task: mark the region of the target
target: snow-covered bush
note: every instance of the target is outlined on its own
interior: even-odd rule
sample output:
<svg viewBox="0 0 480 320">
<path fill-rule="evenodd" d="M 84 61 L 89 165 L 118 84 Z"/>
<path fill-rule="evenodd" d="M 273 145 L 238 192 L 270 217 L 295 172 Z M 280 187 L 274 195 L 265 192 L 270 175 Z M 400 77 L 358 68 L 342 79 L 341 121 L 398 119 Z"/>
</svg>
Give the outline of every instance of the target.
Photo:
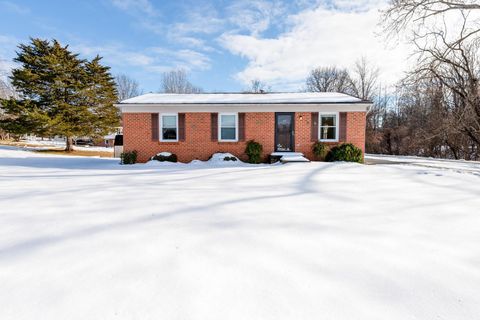
<svg viewBox="0 0 480 320">
<path fill-rule="evenodd" d="M 355 162 L 362 163 L 363 161 L 362 150 L 350 143 L 345 143 L 347 144 L 342 144 L 338 146 L 333 147 L 327 155 L 325 160 L 330 162 L 337 161 Z"/>
<path fill-rule="evenodd" d="M 230 153 L 215 153 L 209 158 L 208 162 L 211 164 L 221 164 L 225 162 L 241 162 L 238 158 Z"/>
<path fill-rule="evenodd" d="M 318 160 L 322 160 L 323 161 L 327 155 L 330 149 L 328 145 L 319 141 L 318 141 L 313 144 L 312 149 L 313 153 Z"/>
<path fill-rule="evenodd" d="M 152 159 L 149 160 L 154 160 L 162 162 L 168 161 L 166 162 L 177 162 L 177 155 L 169 152 L 161 152 L 150 158 Z"/>
<path fill-rule="evenodd" d="M 137 151 L 133 150 L 135 151 L 125 152 L 121 153 L 120 160 L 121 158 L 121 164 L 125 165 L 126 164 L 135 164 L 137 160 Z"/>
<path fill-rule="evenodd" d="M 262 158 L 261 159 L 263 149 L 262 145 L 260 143 L 253 141 L 255 140 L 251 140 L 247 142 L 247 145 L 245 151 L 248 157 L 248 162 L 251 163 L 257 164 L 261 162 Z"/>
</svg>

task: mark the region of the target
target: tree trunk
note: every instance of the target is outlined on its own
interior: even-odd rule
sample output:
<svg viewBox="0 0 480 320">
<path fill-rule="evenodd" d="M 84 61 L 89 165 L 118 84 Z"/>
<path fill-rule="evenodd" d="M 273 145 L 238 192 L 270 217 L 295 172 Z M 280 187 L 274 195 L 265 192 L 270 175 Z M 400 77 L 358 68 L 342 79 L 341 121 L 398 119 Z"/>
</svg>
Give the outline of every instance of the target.
<svg viewBox="0 0 480 320">
<path fill-rule="evenodd" d="M 66 146 L 65 151 L 70 152 L 74 150 L 73 147 L 73 138 L 71 137 L 66 137 Z"/>
</svg>

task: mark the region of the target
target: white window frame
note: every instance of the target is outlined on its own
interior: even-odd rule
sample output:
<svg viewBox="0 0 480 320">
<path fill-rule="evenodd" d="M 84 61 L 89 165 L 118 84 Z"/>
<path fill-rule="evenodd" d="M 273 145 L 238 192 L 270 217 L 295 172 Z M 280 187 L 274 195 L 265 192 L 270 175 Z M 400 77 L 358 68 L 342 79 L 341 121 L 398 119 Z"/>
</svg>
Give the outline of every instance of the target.
<svg viewBox="0 0 480 320">
<path fill-rule="evenodd" d="M 178 113 L 160 113 L 159 116 L 159 135 L 160 141 L 165 142 L 178 142 L 179 140 L 179 128 L 178 117 Z M 176 139 L 164 139 L 163 136 L 163 116 L 175 116 L 176 118 Z"/>
<path fill-rule="evenodd" d="M 319 112 L 318 121 L 318 137 L 319 141 L 324 142 L 338 142 L 339 140 L 339 123 L 340 119 L 339 116 L 339 112 Z M 333 116 L 331 115 L 335 115 L 336 119 L 335 124 L 336 131 L 335 129 L 335 139 L 321 139 L 321 132 L 322 124 L 321 126 L 322 120 L 322 116 Z M 328 127 L 332 127 L 334 126 L 330 126 Z"/>
<path fill-rule="evenodd" d="M 238 142 L 238 138 L 239 138 L 238 134 L 239 134 L 238 130 L 239 128 L 238 117 L 238 113 L 219 113 L 218 116 L 218 141 L 221 142 Z M 221 119 L 223 115 L 227 116 L 230 115 L 234 115 L 235 117 L 235 139 L 222 139 L 221 132 L 222 127 L 221 126 Z"/>
</svg>

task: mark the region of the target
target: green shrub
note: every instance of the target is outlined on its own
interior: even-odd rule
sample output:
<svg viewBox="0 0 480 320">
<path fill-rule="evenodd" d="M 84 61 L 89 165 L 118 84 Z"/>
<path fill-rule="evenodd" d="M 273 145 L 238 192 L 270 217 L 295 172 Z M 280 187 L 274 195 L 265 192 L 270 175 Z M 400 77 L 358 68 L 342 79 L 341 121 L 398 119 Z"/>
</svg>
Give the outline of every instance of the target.
<svg viewBox="0 0 480 320">
<path fill-rule="evenodd" d="M 314 143 L 312 147 L 313 153 L 317 159 L 321 160 L 325 160 L 325 158 L 327 155 L 330 149 L 329 146 L 319 141 L 318 141 Z"/>
<path fill-rule="evenodd" d="M 247 142 L 247 145 L 245 151 L 248 157 L 248 162 L 251 163 L 257 164 L 261 162 L 261 160 L 263 148 L 261 144 L 252 140 L 251 140 Z"/>
<path fill-rule="evenodd" d="M 237 158 L 233 156 L 229 157 L 230 156 L 227 156 L 222 160 L 227 161 L 237 161 Z"/>
<path fill-rule="evenodd" d="M 128 152 L 123 152 L 120 157 L 121 161 L 121 164 L 125 165 L 126 164 L 135 164 L 137 160 L 137 151 L 132 151 Z"/>
<path fill-rule="evenodd" d="M 327 155 L 325 160 L 331 162 L 335 161 L 339 161 L 354 162 L 362 163 L 363 161 L 362 153 L 361 149 L 357 147 L 352 144 L 348 143 L 349 144 L 342 144 L 338 146 L 333 147 Z"/>
<path fill-rule="evenodd" d="M 166 152 L 161 152 L 163 153 L 158 153 L 158 154 L 150 158 L 150 160 L 154 160 L 162 162 L 176 162 L 178 161 L 177 156 L 178 155 Z"/>
</svg>

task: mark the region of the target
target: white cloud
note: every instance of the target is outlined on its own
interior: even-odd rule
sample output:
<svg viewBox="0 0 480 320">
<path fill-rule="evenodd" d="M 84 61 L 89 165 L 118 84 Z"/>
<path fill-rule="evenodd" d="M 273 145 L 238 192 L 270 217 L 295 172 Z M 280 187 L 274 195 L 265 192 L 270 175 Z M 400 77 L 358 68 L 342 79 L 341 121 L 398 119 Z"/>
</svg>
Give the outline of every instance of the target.
<svg viewBox="0 0 480 320">
<path fill-rule="evenodd" d="M 283 2 L 279 0 L 268 1 L 264 0 L 242 0 L 234 3 L 234 4 L 227 8 L 228 16 L 227 20 L 241 30 L 245 30 L 256 36 L 268 29 L 276 19 L 284 15 L 287 9 Z"/>
<path fill-rule="evenodd" d="M 343 11 L 348 11 L 363 12 L 368 11 L 373 9 L 377 9 L 382 6 L 387 2 L 384 0 L 354 0 L 356 1 L 348 0 L 335 0 L 331 1 L 322 1 L 324 7 L 328 4 L 331 9 L 335 9 Z"/>
<path fill-rule="evenodd" d="M 0 9 L 4 10 L 18 14 L 23 15 L 30 13 L 30 8 L 18 4 L 10 1 L 0 1 Z"/>
<path fill-rule="evenodd" d="M 208 46 L 204 36 L 210 36 L 214 34 L 219 34 L 222 32 L 226 22 L 220 16 L 216 8 L 207 4 L 202 5 L 197 5 L 194 7 L 189 7 L 178 21 L 166 27 L 166 35 L 169 41 L 186 46 L 187 47 L 210 52 L 215 50 L 209 45 Z"/>
<path fill-rule="evenodd" d="M 145 14 L 149 16 L 154 16 L 158 14 L 153 5 L 149 0 L 111 0 L 112 4 L 118 8 L 130 14 Z"/>
<path fill-rule="evenodd" d="M 182 22 L 175 23 L 171 28 L 173 33 L 184 34 L 209 34 L 217 32 L 224 24 L 224 22 L 218 15 L 217 11 L 213 7 L 207 6 L 202 6 L 187 11 L 184 18 Z"/>
<path fill-rule="evenodd" d="M 183 68 L 190 71 L 210 69 L 211 61 L 207 56 L 197 51 L 185 49 L 177 50 L 169 49 L 158 47 L 153 47 L 147 48 L 141 51 L 136 51 L 128 48 L 120 44 L 113 44 L 101 46 L 94 46 L 83 44 L 71 45 L 72 50 L 86 56 L 91 57 L 97 55 L 103 56 L 109 65 L 123 67 L 140 67 L 148 73 L 158 73 L 177 68 Z"/>
<path fill-rule="evenodd" d="M 182 68 L 188 71 L 201 70 L 208 70 L 211 66 L 211 62 L 210 58 L 206 55 L 200 52 L 192 50 L 187 49 L 175 50 L 157 47 L 158 48 L 151 48 L 147 51 L 153 52 L 152 53 L 161 59 L 158 59 L 163 62 L 161 68 L 156 70 L 158 70 Z"/>
<path fill-rule="evenodd" d="M 248 61 L 247 68 L 234 76 L 243 83 L 247 83 L 252 79 L 259 79 L 268 83 L 276 89 L 299 89 L 308 73 L 313 68 L 319 66 L 337 65 L 349 68 L 360 56 L 365 56 L 378 65 L 381 69 L 384 82 L 391 83 L 401 77 L 403 72 L 406 68 L 406 59 L 410 51 L 404 46 L 399 46 L 393 49 L 387 49 L 383 41 L 376 36 L 377 27 L 380 16 L 378 9 L 384 1 L 376 0 L 361 0 L 353 5 L 351 1 L 337 0 L 312 9 L 307 9 L 297 14 L 291 15 L 286 18 L 291 29 L 273 38 L 264 38 L 254 35 L 241 35 L 237 33 L 226 33 L 221 36 L 220 41 L 221 45 L 232 53 L 245 57 Z"/>
<path fill-rule="evenodd" d="M 13 60 L 14 55 L 16 46 L 20 43 L 20 40 L 14 37 L 5 35 L 0 35 L 0 76 L 4 77 L 10 73 L 10 70 L 18 66 Z"/>
<path fill-rule="evenodd" d="M 161 13 L 155 7 L 150 0 L 110 0 L 113 5 L 127 14 L 133 17 L 135 22 L 134 24 L 138 26 L 156 34 L 162 35 L 165 31 L 165 27 L 161 19 Z"/>
</svg>

